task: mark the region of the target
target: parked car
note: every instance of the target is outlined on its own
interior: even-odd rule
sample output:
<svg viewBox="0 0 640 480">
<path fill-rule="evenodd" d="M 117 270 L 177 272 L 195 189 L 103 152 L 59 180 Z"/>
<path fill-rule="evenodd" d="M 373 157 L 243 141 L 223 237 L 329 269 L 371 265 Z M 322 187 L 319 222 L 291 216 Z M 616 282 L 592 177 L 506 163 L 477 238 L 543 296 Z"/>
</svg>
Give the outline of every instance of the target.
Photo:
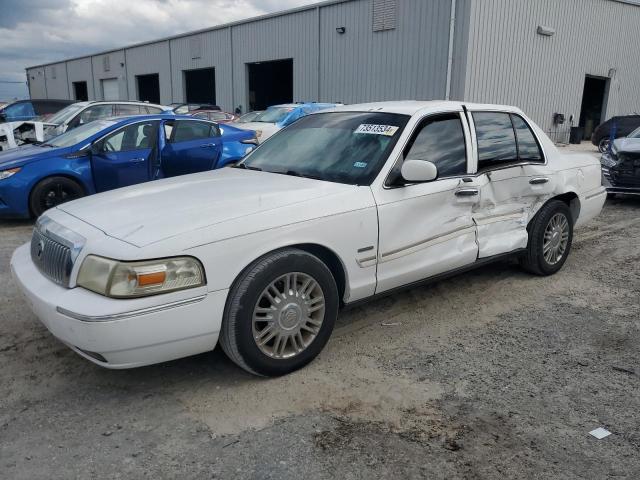
<svg viewBox="0 0 640 480">
<path fill-rule="evenodd" d="M 219 106 L 210 104 L 194 103 L 172 103 L 171 106 L 172 109 L 175 114 L 184 115 L 196 110 L 211 110 L 220 111 L 221 109 Z"/>
<path fill-rule="evenodd" d="M 255 110 L 257 111 L 252 111 L 240 116 L 238 119 L 236 119 L 234 123 L 246 123 L 254 121 L 257 116 L 261 114 L 264 110 Z"/>
<path fill-rule="evenodd" d="M 603 179 L 603 184 L 606 188 L 608 193 L 612 195 L 620 193 L 634 195 L 640 195 L 640 127 L 626 137 L 614 140 L 610 151 L 605 152 L 601 158 Z"/>
<path fill-rule="evenodd" d="M 6 150 L 25 144 L 45 141 L 67 131 L 95 120 L 119 116 L 125 116 L 167 113 L 171 111 L 169 107 L 145 102 L 131 101 L 90 101 L 88 102 L 79 102 L 69 105 L 44 121 L 35 121 L 13 122 L 6 124 L 4 130 L 8 132 L 8 138 L 4 143 L 0 137 L 0 151 Z M 4 133 L 0 126 L 0 136 Z"/>
<path fill-rule="evenodd" d="M 42 144 L 21 147 L 11 151 L 0 153 L 0 217 L 37 217 L 49 208 L 79 197 L 152 180 L 219 168 L 238 161 L 257 144 L 254 133 L 227 126 L 221 127 L 214 123 L 184 116 L 164 115 L 147 115 L 121 119 L 117 118 L 94 121 L 67 132 Z"/>
<path fill-rule="evenodd" d="M 309 102 L 307 103 L 284 104 L 269 107 L 250 122 L 239 123 L 237 127 L 255 131 L 259 142 L 264 141 L 278 131 L 294 122 L 300 118 L 314 112 L 338 106 L 338 104 Z"/>
<path fill-rule="evenodd" d="M 194 117 L 212 121 L 219 123 L 230 123 L 235 121 L 238 117 L 231 113 L 221 111 L 211 110 L 196 110 L 189 112 L 188 116 L 189 115 Z"/>
<path fill-rule="evenodd" d="M 614 139 L 625 137 L 635 130 L 640 127 L 640 115 L 634 114 L 635 115 L 617 116 L 613 117 L 598 126 L 592 134 L 591 141 L 593 145 L 597 146 L 601 153 L 605 153 L 609 148 L 611 136 L 611 131 L 615 128 Z"/>
<path fill-rule="evenodd" d="M 46 118 L 54 114 L 74 102 L 69 100 L 41 99 L 43 100 L 21 100 L 15 101 L 0 107 L 0 123 L 31 120 L 37 117 Z"/>
<path fill-rule="evenodd" d="M 517 108 L 452 102 L 385 102 L 341 107 L 302 118 L 253 151 L 234 168 L 164 180 L 109 192 L 60 205 L 38 219 L 31 243 L 16 249 L 11 262 L 12 273 L 36 315 L 54 335 L 83 357 L 107 368 L 126 368 L 161 362 L 214 349 L 218 340 L 229 357 L 247 371 L 265 376 L 282 375 L 304 366 L 319 354 L 329 339 L 340 307 L 509 257 L 517 257 L 526 271 L 545 276 L 559 271 L 570 252 L 573 230 L 599 214 L 606 197 L 598 160 L 587 154 L 562 155 L 546 135 Z"/>
</svg>

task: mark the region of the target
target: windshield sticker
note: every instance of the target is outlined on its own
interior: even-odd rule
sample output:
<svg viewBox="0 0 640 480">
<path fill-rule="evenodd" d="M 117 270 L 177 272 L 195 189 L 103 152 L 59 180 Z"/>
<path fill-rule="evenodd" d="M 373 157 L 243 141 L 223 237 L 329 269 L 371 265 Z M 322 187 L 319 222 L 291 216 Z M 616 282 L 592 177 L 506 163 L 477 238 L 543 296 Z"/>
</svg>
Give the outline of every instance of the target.
<svg viewBox="0 0 640 480">
<path fill-rule="evenodd" d="M 396 133 L 399 128 L 400 127 L 387 125 L 369 124 L 360 124 L 355 131 L 355 133 L 373 134 L 377 135 L 392 136 Z"/>
<path fill-rule="evenodd" d="M 353 167 L 358 168 L 365 168 L 367 167 L 367 163 L 366 162 L 362 162 L 358 161 L 360 162 L 355 162 L 353 165 Z"/>
</svg>

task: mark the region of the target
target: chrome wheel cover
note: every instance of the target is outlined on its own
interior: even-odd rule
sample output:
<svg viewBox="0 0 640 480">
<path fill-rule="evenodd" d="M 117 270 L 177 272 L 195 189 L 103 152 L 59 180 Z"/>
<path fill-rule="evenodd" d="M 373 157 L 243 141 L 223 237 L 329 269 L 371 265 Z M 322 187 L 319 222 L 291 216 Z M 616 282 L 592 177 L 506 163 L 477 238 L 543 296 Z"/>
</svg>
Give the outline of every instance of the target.
<svg viewBox="0 0 640 480">
<path fill-rule="evenodd" d="M 562 258 L 567 248 L 569 239 L 569 223 L 567 217 L 562 213 L 556 213 L 550 220 L 544 232 L 543 249 L 543 255 L 546 262 L 551 265 L 557 264 Z"/>
<path fill-rule="evenodd" d="M 268 285 L 261 294 L 254 308 L 252 319 L 252 327 L 253 337 L 260 351 L 270 357 L 278 359 L 290 358 L 300 354 L 310 345 L 319 333 L 324 319 L 325 309 L 325 300 L 323 290 L 315 279 L 306 273 L 292 272 L 279 277 Z"/>
</svg>

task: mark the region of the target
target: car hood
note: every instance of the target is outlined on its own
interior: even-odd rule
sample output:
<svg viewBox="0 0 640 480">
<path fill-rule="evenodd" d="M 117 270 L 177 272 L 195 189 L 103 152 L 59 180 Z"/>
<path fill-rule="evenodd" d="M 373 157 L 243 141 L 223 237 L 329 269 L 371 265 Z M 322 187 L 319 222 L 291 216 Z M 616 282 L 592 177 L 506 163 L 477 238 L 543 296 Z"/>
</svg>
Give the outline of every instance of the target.
<svg viewBox="0 0 640 480">
<path fill-rule="evenodd" d="M 263 141 L 271 136 L 280 129 L 275 123 L 255 122 L 248 122 L 244 123 L 234 124 L 234 126 L 240 129 L 247 130 L 251 130 L 255 131 L 259 142 Z"/>
<path fill-rule="evenodd" d="M 4 170 L 24 165 L 24 164 L 51 156 L 52 152 L 59 150 L 49 147 L 44 147 L 32 145 L 27 145 L 1 152 L 0 153 L 0 169 Z"/>
<path fill-rule="evenodd" d="M 622 138 L 614 140 L 613 146 L 616 151 L 633 152 L 640 152 L 640 138 Z"/>
<path fill-rule="evenodd" d="M 101 230 L 106 234 L 140 248 L 170 238 L 188 234 L 189 242 L 196 243 L 200 241 L 212 242 L 290 223 L 307 220 L 327 214 L 328 207 L 322 205 L 328 197 L 346 195 L 360 187 L 271 173 L 231 168 L 217 170 L 155 181 L 91 196 L 61 205 L 57 208 Z M 333 202 L 345 211 L 355 208 L 347 201 Z M 280 211 L 288 207 L 293 208 L 295 213 Z"/>
</svg>

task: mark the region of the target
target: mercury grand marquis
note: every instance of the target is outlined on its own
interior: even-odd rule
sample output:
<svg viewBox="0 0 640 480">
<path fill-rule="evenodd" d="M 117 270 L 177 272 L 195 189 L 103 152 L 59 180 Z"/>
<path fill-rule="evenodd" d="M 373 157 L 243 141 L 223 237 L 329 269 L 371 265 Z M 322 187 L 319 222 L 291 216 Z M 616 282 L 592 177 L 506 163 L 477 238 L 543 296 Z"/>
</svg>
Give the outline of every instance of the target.
<svg viewBox="0 0 640 480">
<path fill-rule="evenodd" d="M 219 343 L 234 363 L 256 375 L 275 376 L 298 370 L 317 356 L 329 339 L 340 307 L 514 255 L 525 270 L 539 276 L 557 273 L 569 255 L 574 229 L 598 215 L 606 198 L 598 160 L 586 154 L 561 154 L 542 131 L 517 107 L 461 103 L 404 101 L 344 106 L 306 116 L 275 135 L 234 167 L 164 180 L 108 192 L 62 204 L 46 212 L 36 223 L 31 243 L 16 249 L 11 262 L 13 274 L 30 307 L 52 334 L 85 358 L 107 368 L 126 368 L 162 362 L 211 350 Z"/>
</svg>

